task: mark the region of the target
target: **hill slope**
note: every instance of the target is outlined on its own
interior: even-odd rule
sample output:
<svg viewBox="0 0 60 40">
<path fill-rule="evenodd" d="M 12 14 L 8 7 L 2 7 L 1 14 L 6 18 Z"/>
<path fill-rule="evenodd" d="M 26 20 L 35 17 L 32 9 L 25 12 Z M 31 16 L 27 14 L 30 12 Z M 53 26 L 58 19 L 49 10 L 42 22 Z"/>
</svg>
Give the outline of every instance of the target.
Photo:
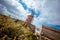
<svg viewBox="0 0 60 40">
<path fill-rule="evenodd" d="M 23 21 L 11 18 L 9 16 L 5 16 L 0 14 L 0 40 L 37 40 L 37 38 L 34 34 L 34 32 L 33 28 L 36 28 L 34 27 L 27 27 L 31 25 L 34 26 L 32 24 L 28 24 L 28 25 Z M 25 24 L 26 24 L 26 25 L 25 26 Z"/>
</svg>

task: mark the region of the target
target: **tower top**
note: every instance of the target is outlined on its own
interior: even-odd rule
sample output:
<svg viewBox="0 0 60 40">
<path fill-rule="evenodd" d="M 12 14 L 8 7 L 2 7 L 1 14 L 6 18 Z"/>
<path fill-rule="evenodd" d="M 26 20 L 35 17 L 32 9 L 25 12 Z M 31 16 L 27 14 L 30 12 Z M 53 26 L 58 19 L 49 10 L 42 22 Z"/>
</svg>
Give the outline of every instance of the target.
<svg viewBox="0 0 60 40">
<path fill-rule="evenodd" d="M 32 14 L 28 15 L 28 16 L 26 20 L 27 23 L 31 23 L 32 19 L 33 19 L 33 15 Z"/>
<path fill-rule="evenodd" d="M 27 16 L 29 17 L 33 17 L 33 15 L 31 14 L 29 15 Z"/>
</svg>

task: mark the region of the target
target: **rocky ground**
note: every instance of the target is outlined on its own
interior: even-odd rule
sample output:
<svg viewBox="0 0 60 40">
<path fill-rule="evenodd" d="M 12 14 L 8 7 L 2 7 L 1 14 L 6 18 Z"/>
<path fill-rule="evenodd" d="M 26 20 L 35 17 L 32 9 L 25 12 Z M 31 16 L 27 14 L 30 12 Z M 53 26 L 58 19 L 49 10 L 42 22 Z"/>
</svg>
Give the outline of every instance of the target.
<svg viewBox="0 0 60 40">
<path fill-rule="evenodd" d="M 41 40 L 53 40 L 51 39 L 50 39 L 44 36 L 41 36 Z"/>
</svg>

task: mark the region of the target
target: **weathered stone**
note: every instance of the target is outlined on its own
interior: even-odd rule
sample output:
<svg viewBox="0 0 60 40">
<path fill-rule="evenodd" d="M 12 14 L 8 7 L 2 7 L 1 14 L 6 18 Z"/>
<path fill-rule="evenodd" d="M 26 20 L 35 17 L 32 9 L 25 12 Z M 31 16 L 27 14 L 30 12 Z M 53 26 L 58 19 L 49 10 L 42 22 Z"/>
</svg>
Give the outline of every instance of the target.
<svg viewBox="0 0 60 40">
<path fill-rule="evenodd" d="M 60 40 L 60 30 L 56 30 L 47 26 L 42 26 L 42 32 L 43 34 L 41 35 L 49 38 L 52 40 Z"/>
</svg>

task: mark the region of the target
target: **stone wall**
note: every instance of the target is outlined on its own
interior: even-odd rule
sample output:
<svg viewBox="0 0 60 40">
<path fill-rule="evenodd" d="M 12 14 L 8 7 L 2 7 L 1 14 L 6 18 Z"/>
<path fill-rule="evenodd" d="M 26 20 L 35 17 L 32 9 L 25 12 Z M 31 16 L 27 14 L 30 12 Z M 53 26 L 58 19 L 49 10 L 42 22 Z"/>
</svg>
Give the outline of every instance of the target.
<svg viewBox="0 0 60 40">
<path fill-rule="evenodd" d="M 52 40 L 60 40 L 60 30 L 56 30 L 48 27 L 46 26 L 42 26 L 42 32 L 43 34 L 42 35 L 47 37 L 51 39 Z"/>
</svg>

